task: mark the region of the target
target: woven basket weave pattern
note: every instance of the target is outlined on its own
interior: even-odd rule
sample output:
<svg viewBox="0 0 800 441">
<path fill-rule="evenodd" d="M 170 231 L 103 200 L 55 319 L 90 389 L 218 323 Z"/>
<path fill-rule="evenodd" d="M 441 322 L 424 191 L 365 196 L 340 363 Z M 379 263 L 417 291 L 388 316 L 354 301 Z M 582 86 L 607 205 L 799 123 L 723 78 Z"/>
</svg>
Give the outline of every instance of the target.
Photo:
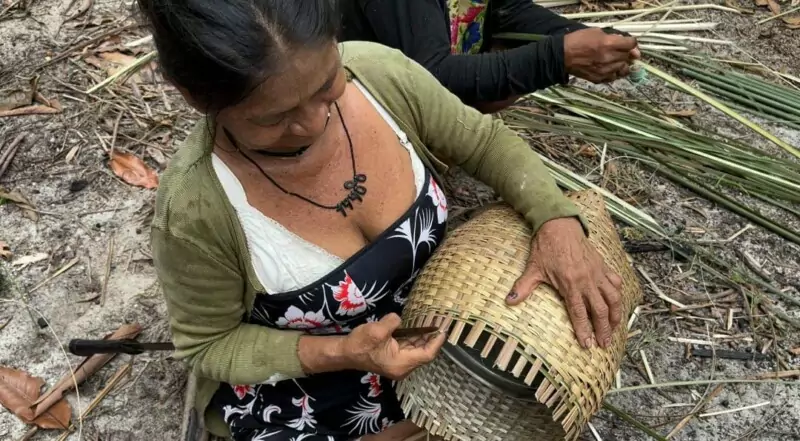
<svg viewBox="0 0 800 441">
<path fill-rule="evenodd" d="M 497 205 L 488 208 L 453 232 L 436 252 L 418 277 L 403 316 L 405 326 L 445 325 L 450 331 L 450 343 L 474 348 L 482 333 L 492 334 L 483 348 L 477 347 L 486 358 L 494 346 L 503 348 L 494 361 L 495 367 L 509 372 L 531 386 L 537 378 L 536 402 L 520 404 L 513 399 L 492 392 L 441 355 L 434 363 L 417 370 L 398 386 L 404 404 L 414 422 L 447 439 L 492 441 L 576 439 L 590 417 L 598 410 L 619 366 L 626 342 L 625 320 L 614 334 L 609 349 L 583 350 L 578 343 L 562 300 L 552 289 L 543 285 L 521 305 L 513 308 L 505 305 L 505 297 L 524 269 L 530 250 L 531 230 L 525 221 L 507 205 Z M 623 279 L 621 291 L 623 317 L 627 317 L 641 298 L 641 289 L 600 195 L 590 191 L 569 194 L 570 198 L 580 209 L 589 229 L 589 240 L 600 252 L 608 266 Z M 515 352 L 523 355 L 512 365 L 507 363 Z M 510 408 L 507 415 L 502 409 Z"/>
</svg>

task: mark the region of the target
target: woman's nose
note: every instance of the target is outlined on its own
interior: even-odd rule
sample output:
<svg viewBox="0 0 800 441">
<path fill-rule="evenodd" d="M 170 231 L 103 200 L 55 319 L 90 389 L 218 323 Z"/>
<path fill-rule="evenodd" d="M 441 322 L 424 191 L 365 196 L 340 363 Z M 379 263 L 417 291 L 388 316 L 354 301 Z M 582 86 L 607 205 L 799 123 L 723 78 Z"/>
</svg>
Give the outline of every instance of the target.
<svg viewBox="0 0 800 441">
<path fill-rule="evenodd" d="M 291 131 L 294 136 L 303 137 L 315 138 L 321 136 L 327 126 L 330 115 L 330 105 L 327 103 L 314 103 L 316 104 L 305 106 L 300 109 L 291 125 Z"/>
</svg>

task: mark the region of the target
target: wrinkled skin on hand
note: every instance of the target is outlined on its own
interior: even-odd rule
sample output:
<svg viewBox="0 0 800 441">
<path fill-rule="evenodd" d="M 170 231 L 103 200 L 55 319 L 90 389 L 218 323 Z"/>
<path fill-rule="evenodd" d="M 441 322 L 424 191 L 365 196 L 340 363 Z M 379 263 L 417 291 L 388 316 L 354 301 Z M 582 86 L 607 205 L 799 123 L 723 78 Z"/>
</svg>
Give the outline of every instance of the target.
<svg viewBox="0 0 800 441">
<path fill-rule="evenodd" d="M 621 278 L 607 267 L 601 256 L 586 238 L 581 223 L 575 218 L 553 219 L 544 224 L 533 238 L 531 252 L 525 271 L 515 284 L 506 300 L 509 305 L 517 305 L 526 300 L 540 284 L 545 283 L 554 288 L 564 299 L 576 336 L 583 347 L 587 349 L 595 345 L 605 348 L 610 345 L 613 331 L 621 322 L 621 303 L 619 290 L 621 286 Z"/>
<path fill-rule="evenodd" d="M 389 314 L 378 321 L 356 327 L 344 340 L 344 351 L 353 361 L 358 370 L 375 373 L 392 380 L 400 380 L 406 377 L 415 369 L 434 360 L 446 340 L 446 334 L 442 332 L 419 337 L 399 340 L 393 338 L 392 334 L 401 324 L 401 318 L 396 314 Z"/>
<path fill-rule="evenodd" d="M 571 75 L 596 83 L 607 83 L 625 77 L 630 74 L 630 69 L 633 62 L 642 57 L 635 38 L 612 31 L 608 32 L 598 28 L 587 28 L 567 34 L 564 38 L 564 54 L 566 70 Z"/>
</svg>

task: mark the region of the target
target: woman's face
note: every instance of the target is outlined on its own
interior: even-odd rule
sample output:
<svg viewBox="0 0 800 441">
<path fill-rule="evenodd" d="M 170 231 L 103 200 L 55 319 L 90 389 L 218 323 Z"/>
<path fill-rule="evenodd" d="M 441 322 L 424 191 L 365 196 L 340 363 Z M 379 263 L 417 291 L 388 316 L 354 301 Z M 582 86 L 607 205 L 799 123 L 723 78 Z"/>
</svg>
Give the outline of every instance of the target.
<svg viewBox="0 0 800 441">
<path fill-rule="evenodd" d="M 221 111 L 217 116 L 216 121 L 232 134 L 240 148 L 275 152 L 290 151 L 313 144 L 324 133 L 332 103 L 343 95 L 346 87 L 346 76 L 335 41 L 319 49 L 305 49 L 289 51 L 278 70 L 259 86 L 242 102 Z"/>
</svg>

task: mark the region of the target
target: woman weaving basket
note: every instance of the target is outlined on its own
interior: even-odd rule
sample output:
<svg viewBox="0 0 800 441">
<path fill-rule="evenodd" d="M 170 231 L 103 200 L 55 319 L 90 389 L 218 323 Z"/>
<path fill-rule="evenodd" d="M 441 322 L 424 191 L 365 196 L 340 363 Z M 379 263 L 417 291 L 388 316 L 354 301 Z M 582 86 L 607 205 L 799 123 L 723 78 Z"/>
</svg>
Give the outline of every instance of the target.
<svg viewBox="0 0 800 441">
<path fill-rule="evenodd" d="M 485 112 L 496 112 L 514 103 L 520 96 L 558 84 L 566 83 L 570 75 L 597 83 L 608 82 L 628 76 L 632 62 L 641 56 L 635 38 L 611 28 L 591 28 L 576 21 L 565 18 L 529 0 L 340 0 L 343 18 L 341 40 L 373 41 L 399 50 L 428 69 L 441 83 L 465 102 Z M 528 42 L 497 38 L 504 33 L 522 33 L 542 35 L 541 41 Z"/>
<path fill-rule="evenodd" d="M 138 0 L 139 6 L 152 28 L 163 71 L 191 105 L 204 114 L 173 159 L 161 180 L 152 232 L 153 257 L 167 301 L 177 358 L 185 359 L 199 380 L 196 407 L 213 433 L 239 440 L 399 440 L 420 430 L 404 420 L 392 382 L 433 359 L 446 338 L 441 334 L 418 341 L 392 339 L 407 295 L 417 273 L 444 238 L 448 211 L 439 176 L 450 165 L 457 165 L 491 186 L 530 222 L 536 232 L 528 270 L 508 296 L 510 304 L 521 302 L 538 283 L 550 283 L 568 300 L 577 335 L 587 345 L 607 345 L 611 329 L 620 321 L 616 278 L 587 243 L 576 208 L 562 195 L 533 150 L 500 122 L 463 105 L 420 66 L 397 51 L 372 43 L 336 44 L 338 14 L 330 0 L 255 0 L 219 1 Z"/>
</svg>

